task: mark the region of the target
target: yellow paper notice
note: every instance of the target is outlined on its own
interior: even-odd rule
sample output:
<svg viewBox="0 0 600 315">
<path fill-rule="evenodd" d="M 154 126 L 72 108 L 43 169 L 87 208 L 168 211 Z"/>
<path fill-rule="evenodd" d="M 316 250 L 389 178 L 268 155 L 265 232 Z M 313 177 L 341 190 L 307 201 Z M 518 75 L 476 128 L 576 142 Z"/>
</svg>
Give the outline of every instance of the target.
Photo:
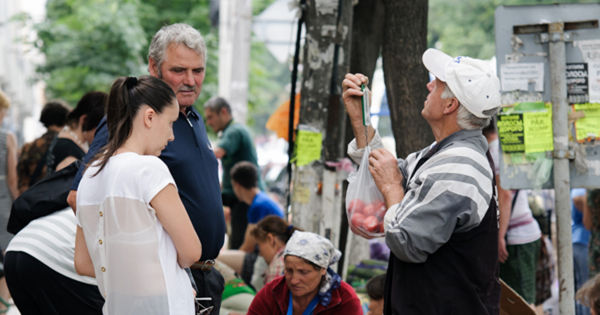
<svg viewBox="0 0 600 315">
<path fill-rule="evenodd" d="M 322 135 L 320 132 L 316 132 L 304 130 L 298 130 L 296 142 L 296 165 L 301 166 L 306 165 L 312 162 L 312 161 L 319 160 L 321 156 L 322 142 Z"/>
<path fill-rule="evenodd" d="M 524 138 L 524 131 L 522 114 L 513 114 L 507 115 L 503 114 L 498 116 L 497 127 L 502 151 L 506 153 L 521 153 L 525 151 Z"/>
<path fill-rule="evenodd" d="M 600 104 L 596 103 L 588 103 L 584 104 L 575 104 L 574 107 L 576 111 L 583 111 L 586 117 L 576 120 L 575 124 L 576 136 L 578 141 L 582 141 L 589 137 L 600 137 Z"/>
<path fill-rule="evenodd" d="M 310 201 L 310 191 L 308 187 L 304 184 L 300 185 L 298 185 L 294 187 L 293 194 L 293 200 L 298 203 L 301 204 L 305 205 L 309 203 Z"/>
<path fill-rule="evenodd" d="M 523 113 L 523 119 L 525 139 L 524 138 L 525 146 L 525 154 L 530 153 L 550 151 L 553 150 L 552 114 L 550 109 L 545 111 L 531 112 Z"/>
</svg>

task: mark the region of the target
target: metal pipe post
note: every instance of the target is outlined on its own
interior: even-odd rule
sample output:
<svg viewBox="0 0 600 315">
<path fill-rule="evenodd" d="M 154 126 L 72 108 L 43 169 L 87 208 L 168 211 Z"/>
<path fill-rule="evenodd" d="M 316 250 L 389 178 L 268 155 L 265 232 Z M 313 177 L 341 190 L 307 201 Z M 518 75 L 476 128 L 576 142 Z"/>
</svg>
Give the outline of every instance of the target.
<svg viewBox="0 0 600 315">
<path fill-rule="evenodd" d="M 564 37 L 564 22 L 549 23 L 549 55 L 552 102 L 553 135 L 554 147 L 554 170 L 555 210 L 557 222 L 557 232 L 559 291 L 559 314 L 574 314 L 574 284 L 571 227 L 570 196 L 570 181 L 568 151 L 568 110 L 566 85 L 566 56 Z"/>
</svg>

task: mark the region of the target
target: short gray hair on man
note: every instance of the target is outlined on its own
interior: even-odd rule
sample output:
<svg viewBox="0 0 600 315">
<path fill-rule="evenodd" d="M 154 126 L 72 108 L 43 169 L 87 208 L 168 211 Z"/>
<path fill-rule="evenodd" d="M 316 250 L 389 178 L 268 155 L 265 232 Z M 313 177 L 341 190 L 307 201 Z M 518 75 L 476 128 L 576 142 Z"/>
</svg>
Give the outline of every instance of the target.
<svg viewBox="0 0 600 315">
<path fill-rule="evenodd" d="M 473 114 L 457 100 L 459 105 L 457 116 L 457 123 L 459 127 L 465 130 L 483 129 L 490 124 L 491 118 L 494 115 L 491 112 L 490 117 L 484 118 L 477 117 Z M 447 84 L 444 84 L 444 90 L 441 95 L 441 99 L 456 98 L 456 97 Z M 492 112 L 496 112 L 495 108 Z"/>
<path fill-rule="evenodd" d="M 206 47 L 205 42 L 200 32 L 188 24 L 181 23 L 177 23 L 162 27 L 153 37 L 149 48 L 148 57 L 153 59 L 156 64 L 159 77 L 163 77 L 160 69 L 164 59 L 167 48 L 171 43 L 182 44 L 193 50 L 200 55 L 206 64 Z"/>
<path fill-rule="evenodd" d="M 220 97 L 212 97 L 203 106 L 205 110 L 207 109 L 211 110 L 211 112 L 215 113 L 220 114 L 221 110 L 224 109 L 230 114 L 231 114 L 231 107 L 230 105 L 224 98 Z"/>
</svg>

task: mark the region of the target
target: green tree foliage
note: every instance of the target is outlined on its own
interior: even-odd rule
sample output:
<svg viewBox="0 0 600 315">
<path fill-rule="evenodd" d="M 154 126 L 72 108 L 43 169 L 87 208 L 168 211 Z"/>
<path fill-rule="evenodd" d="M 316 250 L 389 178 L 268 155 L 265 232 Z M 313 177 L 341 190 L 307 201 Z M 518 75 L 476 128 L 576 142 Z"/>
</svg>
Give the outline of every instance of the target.
<svg viewBox="0 0 600 315">
<path fill-rule="evenodd" d="M 496 7 L 503 5 L 530 5 L 564 3 L 598 3 L 598 0 L 564 0 L 560 1 L 554 0 L 429 0 L 429 23 L 428 46 L 439 48 L 452 55 L 466 55 L 478 58 L 488 59 L 495 55 L 494 14 Z"/>
<path fill-rule="evenodd" d="M 284 87 L 289 86 L 291 73 L 286 65 L 281 65 L 267 50 L 264 44 L 258 41 L 253 41 L 251 45 L 251 57 L 250 69 L 251 77 L 249 83 L 248 103 L 249 109 L 248 124 L 253 127 L 254 134 L 263 134 L 267 133 L 265 125 L 269 117 L 277 107 L 281 103 L 290 97 L 289 90 Z"/>
<path fill-rule="evenodd" d="M 33 45 L 45 55 L 45 63 L 38 68 L 38 73 L 47 85 L 46 91 L 48 98 L 62 98 L 73 106 L 85 92 L 92 90 L 107 91 L 116 77 L 126 75 L 140 75 L 147 74 L 147 53 L 151 38 L 161 26 L 179 22 L 187 23 L 198 29 L 204 36 L 207 47 L 207 70 L 202 93 L 196 105 L 201 111 L 202 104 L 218 92 L 218 28 L 211 28 L 210 13 L 210 0 L 47 0 L 47 17 L 41 22 L 33 25 L 38 33 L 38 38 Z M 252 118 L 249 123 L 258 122 L 257 132 L 263 131 L 266 118 L 275 109 L 289 77 L 287 67 L 276 61 L 261 42 L 252 41 L 249 86 L 249 110 Z M 253 0 L 253 14 L 258 14 L 274 1 L 272 0 Z"/>
<path fill-rule="evenodd" d="M 104 0 L 86 1 L 51 0 L 47 4 L 47 17 L 45 21 L 35 25 L 39 40 L 35 42 L 36 47 L 45 55 L 45 63 L 36 69 L 46 83 L 48 96 L 52 98 L 61 98 L 74 105 L 85 92 L 92 90 L 106 90 L 111 82 L 119 75 L 136 75 L 142 72 L 144 60 L 140 57 L 147 40 L 145 34 L 139 23 L 135 2 L 131 1 Z"/>
</svg>

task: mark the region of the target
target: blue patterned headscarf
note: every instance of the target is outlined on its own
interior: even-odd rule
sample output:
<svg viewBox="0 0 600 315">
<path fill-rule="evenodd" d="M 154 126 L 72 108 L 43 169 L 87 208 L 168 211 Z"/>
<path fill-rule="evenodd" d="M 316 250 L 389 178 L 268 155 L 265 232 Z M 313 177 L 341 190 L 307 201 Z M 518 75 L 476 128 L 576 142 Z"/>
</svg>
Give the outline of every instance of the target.
<svg viewBox="0 0 600 315">
<path fill-rule="evenodd" d="M 315 233 L 299 231 L 295 231 L 286 244 L 284 252 L 284 256 L 291 255 L 299 257 L 311 262 L 320 267 L 328 270 L 319 290 L 320 302 L 322 305 L 327 306 L 331 299 L 331 292 L 335 289 L 339 288 L 341 280 L 340 276 L 333 271 L 329 266 L 339 261 L 341 256 L 341 252 L 333 246 L 329 240 Z"/>
</svg>

